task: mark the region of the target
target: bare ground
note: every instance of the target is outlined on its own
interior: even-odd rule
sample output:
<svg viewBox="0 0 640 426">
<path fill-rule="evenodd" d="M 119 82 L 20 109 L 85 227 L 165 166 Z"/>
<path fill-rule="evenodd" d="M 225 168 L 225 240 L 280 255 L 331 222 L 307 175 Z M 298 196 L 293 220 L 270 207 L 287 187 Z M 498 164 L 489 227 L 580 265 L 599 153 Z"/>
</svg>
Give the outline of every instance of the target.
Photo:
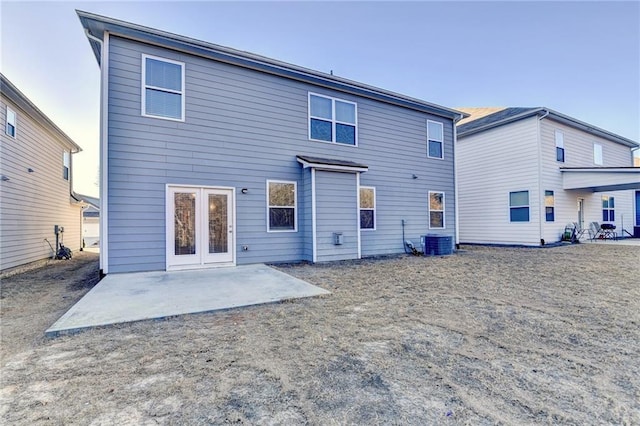
<svg viewBox="0 0 640 426">
<path fill-rule="evenodd" d="M 400 257 L 316 265 L 279 265 L 279 269 L 332 291 L 329 296 L 208 314 L 193 315 L 99 329 L 53 339 L 44 339 L 43 332 L 97 281 L 97 259 L 90 253 L 2 280 L 1 295 L 0 419 L 5 424 L 300 424 L 640 424 L 640 250 L 634 246 L 583 245 L 541 249 L 469 247 L 453 256 L 434 258 Z"/>
</svg>

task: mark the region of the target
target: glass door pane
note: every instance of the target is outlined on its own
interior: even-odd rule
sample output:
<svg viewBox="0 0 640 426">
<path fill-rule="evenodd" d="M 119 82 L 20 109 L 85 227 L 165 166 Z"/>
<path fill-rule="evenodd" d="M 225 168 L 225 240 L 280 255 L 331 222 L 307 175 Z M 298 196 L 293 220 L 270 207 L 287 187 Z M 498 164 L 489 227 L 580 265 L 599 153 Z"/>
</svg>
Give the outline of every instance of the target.
<svg viewBox="0 0 640 426">
<path fill-rule="evenodd" d="M 192 255 L 196 254 L 196 193 L 174 193 L 174 233 L 175 255 Z"/>
<path fill-rule="evenodd" d="M 226 194 L 208 194 L 208 201 L 209 233 L 209 253 L 228 253 L 228 198 Z"/>
</svg>

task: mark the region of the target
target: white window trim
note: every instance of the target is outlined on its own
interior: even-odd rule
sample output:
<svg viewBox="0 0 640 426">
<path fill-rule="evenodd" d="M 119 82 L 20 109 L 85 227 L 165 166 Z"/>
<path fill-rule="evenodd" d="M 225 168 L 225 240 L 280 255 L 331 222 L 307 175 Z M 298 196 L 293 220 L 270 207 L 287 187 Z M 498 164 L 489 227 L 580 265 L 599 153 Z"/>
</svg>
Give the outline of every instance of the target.
<svg viewBox="0 0 640 426">
<path fill-rule="evenodd" d="M 427 157 L 434 159 L 444 160 L 445 157 L 444 152 L 444 124 L 440 122 L 431 120 L 427 120 Z M 442 157 L 431 156 L 429 149 L 429 141 L 431 140 L 441 143 L 441 149 Z M 441 141 L 436 138 L 431 138 L 429 134 L 429 124 L 431 123 L 436 124 L 440 126 L 442 130 L 441 134 L 442 136 Z"/>
<path fill-rule="evenodd" d="M 594 165 L 598 165 L 601 166 L 604 164 L 603 147 L 601 144 L 595 143 L 593 145 L 593 159 Z M 599 163 L 598 161 L 599 158 Z"/>
<path fill-rule="evenodd" d="M 63 168 L 66 168 L 68 171 L 68 176 L 66 179 L 64 176 L 64 172 L 63 175 L 63 179 L 67 181 L 70 181 L 71 175 L 71 156 L 70 152 L 64 150 L 63 155 Z"/>
<path fill-rule="evenodd" d="M 185 101 L 186 97 L 185 88 L 185 63 L 161 57 L 146 54 L 142 54 L 141 91 L 141 116 L 172 121 L 185 122 Z M 175 64 L 181 66 L 181 80 L 182 86 L 180 91 L 178 91 L 161 87 L 151 86 L 146 86 L 146 59 L 152 59 L 163 62 Z M 170 93 L 181 94 L 181 118 L 175 118 L 156 115 L 146 113 L 146 89 L 148 88 L 158 90 Z"/>
<path fill-rule="evenodd" d="M 308 137 L 310 141 L 321 142 L 340 146 L 351 147 L 358 147 L 358 110 L 357 103 L 343 99 L 329 96 L 312 92 L 308 92 Z M 311 113 L 311 96 L 321 97 L 332 101 L 332 116 L 331 120 L 332 126 L 332 141 L 329 141 L 317 139 L 313 139 L 311 135 L 311 118 L 324 121 L 330 121 L 325 118 L 314 116 Z M 336 120 L 335 105 L 336 101 L 354 105 L 355 111 L 355 123 L 350 123 Z M 355 145 L 346 144 L 335 141 L 336 135 L 336 124 L 342 124 L 356 127 L 354 128 Z"/>
<path fill-rule="evenodd" d="M 556 161 L 564 163 L 566 160 L 566 153 L 564 147 L 564 136 L 563 132 L 559 130 L 555 130 L 555 135 L 556 157 Z M 563 160 L 561 161 L 557 159 L 557 149 L 561 147 L 563 154 Z"/>
<path fill-rule="evenodd" d="M 607 215 L 609 219 L 611 216 L 610 212 L 613 211 L 614 215 L 614 219 L 615 217 L 615 207 L 610 207 L 610 202 L 613 198 L 614 202 L 614 206 L 615 204 L 615 198 L 614 196 L 606 195 L 602 195 L 601 198 L 601 207 L 602 205 L 605 198 L 607 199 L 607 206 L 606 208 L 602 207 L 601 208 L 602 212 L 607 211 L 608 211 Z M 612 220 L 602 221 L 612 223 L 616 221 L 614 220 Z"/>
<path fill-rule="evenodd" d="M 298 220 L 297 215 L 298 211 L 297 194 L 297 181 L 273 180 L 266 180 L 266 228 L 268 233 L 290 233 L 298 231 Z M 294 229 L 280 230 L 271 230 L 269 220 L 269 209 L 272 207 L 282 207 L 291 208 L 291 206 L 271 206 L 269 202 L 269 183 L 277 183 L 294 184 Z"/>
<path fill-rule="evenodd" d="M 360 205 L 361 199 L 359 196 L 358 203 L 358 213 L 363 210 L 373 210 L 373 228 L 362 228 L 360 225 L 360 213 L 358 216 L 358 225 L 361 231 L 375 231 L 377 227 L 377 213 L 376 209 L 377 205 L 376 196 L 376 188 L 368 186 L 360 186 L 358 192 L 358 196 L 361 189 L 369 189 L 373 191 L 373 208 L 361 208 Z"/>
<path fill-rule="evenodd" d="M 508 198 L 507 202 L 509 207 L 508 214 L 509 223 L 531 223 L 531 195 L 529 189 L 525 190 L 521 190 L 509 191 Z M 529 220 L 525 221 L 511 221 L 511 208 L 521 208 L 525 207 L 529 209 Z M 511 194 L 519 192 L 527 192 L 528 201 L 526 205 L 511 206 Z"/>
<path fill-rule="evenodd" d="M 556 222 L 555 221 L 555 191 L 551 190 L 544 190 L 544 205 L 545 211 L 544 209 L 545 217 L 545 222 L 552 223 Z M 548 207 L 552 207 L 553 208 L 554 216 L 554 220 L 552 221 L 547 220 L 546 211 L 547 206 Z M 551 196 L 553 200 L 553 204 L 549 206 L 546 203 L 547 196 L 546 194 L 547 192 L 551 192 Z"/>
<path fill-rule="evenodd" d="M 7 106 L 6 109 L 6 118 L 5 131 L 6 135 L 14 139 L 17 137 L 17 115 L 14 110 Z M 13 126 L 14 130 L 14 134 L 12 136 L 9 132 L 9 124 Z M 9 122 L 9 118 L 10 112 L 13 116 L 13 122 Z"/>
<path fill-rule="evenodd" d="M 429 216 L 428 219 L 429 225 L 429 229 L 446 229 L 446 209 L 445 196 L 446 196 L 444 191 L 428 191 L 428 201 L 427 199 L 428 207 L 428 212 Z M 431 194 L 442 194 L 442 210 L 432 210 L 430 201 L 431 197 Z M 431 218 L 430 213 L 433 212 L 442 212 L 443 216 L 442 227 L 435 227 L 431 226 Z"/>
</svg>

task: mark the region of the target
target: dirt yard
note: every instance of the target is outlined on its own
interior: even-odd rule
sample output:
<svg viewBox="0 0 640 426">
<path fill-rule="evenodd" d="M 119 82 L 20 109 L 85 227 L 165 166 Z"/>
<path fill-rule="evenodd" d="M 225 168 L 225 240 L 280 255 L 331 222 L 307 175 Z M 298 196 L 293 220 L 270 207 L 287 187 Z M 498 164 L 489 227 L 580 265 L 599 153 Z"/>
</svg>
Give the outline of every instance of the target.
<svg viewBox="0 0 640 426">
<path fill-rule="evenodd" d="M 42 333 L 97 281 L 97 257 L 88 253 L 1 281 L 1 342 L 0 423 L 25 425 L 44 424 L 130 425 L 173 424 L 520 424 L 640 424 L 640 248 L 584 244 L 554 248 L 536 249 L 468 247 L 456 255 L 437 258 L 401 257 L 317 265 L 281 265 L 277 268 L 333 292 L 328 296 L 208 314 L 193 315 L 92 330 L 47 340 Z"/>
</svg>

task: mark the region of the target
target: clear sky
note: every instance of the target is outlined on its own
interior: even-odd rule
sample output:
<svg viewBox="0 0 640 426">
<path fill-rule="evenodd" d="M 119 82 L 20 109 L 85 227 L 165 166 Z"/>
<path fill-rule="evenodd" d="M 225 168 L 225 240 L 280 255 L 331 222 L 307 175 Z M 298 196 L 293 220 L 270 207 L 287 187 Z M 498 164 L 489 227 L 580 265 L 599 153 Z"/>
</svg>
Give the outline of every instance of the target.
<svg viewBox="0 0 640 426">
<path fill-rule="evenodd" d="M 465 106 L 545 106 L 640 142 L 640 2 L 269 2 L 14 2 L 1 0 L 1 72 L 85 150 L 74 156 L 74 190 L 89 195 L 98 195 L 97 180 L 99 129 L 99 69 L 74 9 L 83 10 L 243 50 L 336 75 L 450 107 Z"/>
</svg>

